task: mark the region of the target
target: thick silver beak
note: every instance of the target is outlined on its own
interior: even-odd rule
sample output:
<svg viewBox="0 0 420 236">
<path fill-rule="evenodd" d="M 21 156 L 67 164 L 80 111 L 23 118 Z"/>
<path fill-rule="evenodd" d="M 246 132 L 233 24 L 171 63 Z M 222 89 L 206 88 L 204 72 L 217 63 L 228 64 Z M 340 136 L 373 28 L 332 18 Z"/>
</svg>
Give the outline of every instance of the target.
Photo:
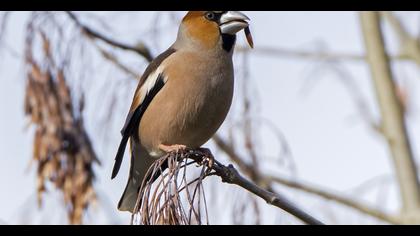
<svg viewBox="0 0 420 236">
<path fill-rule="evenodd" d="M 249 21 L 251 20 L 244 14 L 238 11 L 228 11 L 221 16 L 220 21 L 220 28 L 222 33 L 224 34 L 228 34 L 233 35 L 249 26 L 248 20 Z"/>
</svg>

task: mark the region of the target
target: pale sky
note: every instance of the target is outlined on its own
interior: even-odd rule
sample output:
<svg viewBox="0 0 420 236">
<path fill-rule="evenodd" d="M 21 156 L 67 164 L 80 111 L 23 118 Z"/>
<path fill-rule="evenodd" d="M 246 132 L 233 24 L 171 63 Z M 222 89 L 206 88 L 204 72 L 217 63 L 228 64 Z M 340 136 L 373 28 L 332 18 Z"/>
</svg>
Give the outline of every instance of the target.
<svg viewBox="0 0 420 236">
<path fill-rule="evenodd" d="M 383 138 L 371 130 L 360 115 L 350 92 L 342 81 L 352 80 L 377 120 L 378 115 L 368 67 L 362 62 L 343 62 L 338 65 L 347 73 L 345 78 L 321 62 L 294 58 L 265 56 L 251 52 L 249 60 L 251 84 L 260 103 L 259 112 L 254 116 L 264 118 L 275 124 L 281 131 L 290 147 L 297 170 L 298 179 L 340 192 L 393 212 L 399 206 L 397 193 L 391 181 L 385 182 L 385 186 L 373 185 L 363 192 L 351 191 L 366 180 L 385 174 L 392 176 L 393 172 L 391 159 Z M 53 194 L 47 198 L 44 211 L 36 211 L 35 178 L 35 165 L 28 167 L 32 149 L 32 129 L 25 130 L 26 122 L 23 112 L 25 78 L 22 62 L 3 50 L 0 54 L 1 59 L 0 68 L 0 107 L 2 114 L 0 125 L 0 185 L 4 190 L 0 196 L 0 221 L 10 224 L 23 223 L 37 223 L 56 224 L 67 223 L 57 207 L 59 196 Z M 363 55 L 364 49 L 357 12 L 244 12 L 252 19 L 251 28 L 256 49 L 264 47 L 304 51 L 324 51 L 335 53 Z M 98 140 L 93 142 L 103 165 L 96 169 L 98 178 L 95 185 L 100 191 L 101 206 L 106 202 L 105 208 L 94 212 L 87 222 L 95 224 L 117 223 L 128 224 L 130 215 L 116 211 L 117 202 L 124 188 L 128 171 L 128 157 L 124 162 L 117 180 L 110 181 L 110 175 L 116 149 L 119 143 L 119 131 L 122 126 L 136 83 L 128 83 L 130 91 L 122 95 L 128 99 L 119 105 L 113 126 L 104 128 L 109 134 L 108 146 L 103 147 Z M 333 207 L 335 203 L 327 203 L 319 198 L 310 196 L 285 188 L 278 188 L 310 213 L 327 223 L 377 223 L 344 207 Z M 97 13 L 105 16 L 115 31 L 111 36 L 129 43 L 135 43 L 137 39 L 152 42 L 153 34 L 148 33 L 146 26 L 156 22 L 152 12 L 145 12 L 136 20 L 128 21 L 134 12 Z M 21 55 L 23 48 L 23 25 L 27 12 L 13 13 L 6 42 Z M 398 80 L 409 86 L 409 91 L 416 91 L 420 82 L 419 68 L 409 63 L 397 63 L 394 67 Z M 410 114 L 408 122 L 415 155 L 418 160 L 420 148 L 419 118 L 417 96 L 412 92 Z M 170 26 L 169 30 L 162 31 L 155 43 L 150 43 L 155 55 L 167 48 L 174 40 L 177 29 L 168 24 L 169 17 L 164 17 L 157 22 L 163 27 Z M 262 224 L 280 223 L 301 223 L 287 214 L 280 214 L 280 220 L 274 214 L 278 209 L 266 205 L 261 201 L 264 214 Z M 262 153 L 271 153 L 280 149 L 266 126 L 261 132 Z M 419 33 L 420 25 L 418 12 L 399 13 L 413 33 Z M 88 118 L 95 110 L 95 102 L 88 103 L 86 109 L 87 128 L 90 135 L 97 132 L 96 121 Z M 216 178 L 210 185 L 222 186 L 215 189 L 221 194 L 243 194 L 237 187 L 220 184 Z M 231 224 L 229 213 L 210 212 L 212 224 Z M 99 79 L 105 73 L 108 79 L 113 70 L 103 65 L 95 66 L 93 78 Z M 389 27 L 385 25 L 388 46 L 392 53 L 397 51 L 396 40 Z M 272 169 L 269 163 L 263 163 L 271 173 L 289 174 L 283 170 Z M 235 58 L 237 74 L 241 73 L 241 56 Z M 234 106 L 228 121 L 239 118 Z M 91 97 L 98 97 L 100 88 L 92 88 Z M 246 46 L 244 36 L 240 35 L 237 43 Z M 144 61 L 132 63 L 141 66 L 135 70 L 144 70 Z M 115 79 L 122 79 L 121 73 L 117 73 Z M 177 20 L 185 13 L 177 12 Z M 52 211 L 57 218 L 51 219 Z M 240 98 L 235 93 L 235 102 Z M 220 157 L 226 164 L 227 159 Z M 221 132 L 227 128 L 223 126 Z M 334 214 L 334 221 L 330 214 Z"/>
</svg>

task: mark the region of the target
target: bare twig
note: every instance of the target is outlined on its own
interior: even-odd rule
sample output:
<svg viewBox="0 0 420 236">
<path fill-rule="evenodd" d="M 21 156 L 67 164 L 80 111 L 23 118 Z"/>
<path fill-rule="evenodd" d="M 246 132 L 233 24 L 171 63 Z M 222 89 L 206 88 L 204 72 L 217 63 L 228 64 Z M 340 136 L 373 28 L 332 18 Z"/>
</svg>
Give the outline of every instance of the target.
<svg viewBox="0 0 420 236">
<path fill-rule="evenodd" d="M 380 12 L 382 13 L 386 20 L 387 19 L 394 31 L 397 35 L 399 39 L 400 47 L 400 52 L 402 56 L 414 61 L 415 62 L 420 66 L 420 40 L 413 36 L 409 34 L 407 29 L 406 29 L 402 23 L 392 12 L 388 11 Z"/>
<path fill-rule="evenodd" d="M 351 208 L 360 212 L 387 222 L 394 224 L 401 224 L 401 220 L 396 217 L 387 214 L 379 210 L 373 208 L 361 203 L 359 203 L 354 200 L 347 198 L 336 193 L 332 193 L 331 191 L 322 190 L 322 189 L 312 184 L 303 184 L 305 183 L 290 180 L 276 176 L 266 176 L 266 181 L 273 183 L 278 183 L 284 186 L 299 190 L 308 193 L 313 194 L 328 200 L 334 201 L 338 203 Z"/>
<path fill-rule="evenodd" d="M 257 55 L 277 57 L 283 57 L 300 59 L 305 60 L 317 60 L 340 61 L 366 62 L 366 55 L 360 55 L 348 53 L 342 53 L 320 52 L 313 52 L 293 49 L 289 49 L 274 47 L 265 46 L 261 46 L 253 49 L 252 50 L 253 55 Z M 389 57 L 393 60 L 411 60 L 404 55 L 393 55 Z M 249 52 L 251 49 L 247 47 L 238 46 L 236 50 L 240 53 Z"/>
<path fill-rule="evenodd" d="M 368 215 L 385 221 L 393 224 L 397 224 L 402 223 L 396 218 L 388 215 L 378 210 L 365 205 L 354 201 L 349 199 L 316 187 L 301 183 L 288 180 L 278 177 L 264 175 L 261 173 L 255 173 L 256 170 L 250 165 L 246 163 L 242 157 L 226 142 L 219 136 L 215 135 L 213 138 L 213 140 L 217 146 L 229 156 L 231 160 L 235 162 L 244 173 L 249 176 L 258 176 L 258 182 L 253 179 L 259 186 L 265 186 L 266 190 L 273 191 L 272 186 L 275 183 L 281 184 L 288 187 L 303 191 L 308 193 L 313 194 L 328 200 L 332 200 L 336 202 L 344 205 L 360 212 Z"/>
<path fill-rule="evenodd" d="M 230 159 L 234 161 L 239 167 L 242 171 L 244 171 L 247 175 L 251 176 L 253 175 L 248 172 L 253 171 L 253 170 L 252 166 L 248 164 L 243 161 L 242 157 L 239 156 L 231 145 L 230 145 L 226 142 L 218 135 L 216 134 L 212 139 L 218 147 L 219 148 L 228 155 Z"/>
<path fill-rule="evenodd" d="M 201 169 L 200 176 L 191 181 L 187 179 L 187 167 L 196 162 L 188 162 L 186 156 L 182 153 L 170 153 L 155 161 L 148 171 L 147 176 L 154 176 L 160 172 L 160 178 L 155 181 L 153 179 L 144 179 L 138 195 L 137 202 L 132 217 L 131 224 L 156 225 L 179 225 L 202 224 L 201 204 L 204 203 L 204 207 L 206 212 L 204 216 L 208 225 L 207 205 L 202 185 L 202 183 L 209 170 L 205 164 Z M 167 171 L 163 173 L 163 166 L 167 166 Z M 181 193 L 186 193 L 184 198 Z M 184 209 L 186 204 L 189 209 Z"/>
<path fill-rule="evenodd" d="M 90 37 L 98 39 L 108 44 L 121 49 L 134 52 L 146 59 L 149 62 L 153 60 L 153 56 L 151 54 L 149 49 L 143 44 L 138 44 L 137 46 L 133 46 L 119 42 L 106 36 L 83 24 L 81 22 L 75 14 L 69 11 L 66 11 L 67 15 L 73 20 L 76 25 L 82 29 L 82 31 Z"/>
<path fill-rule="evenodd" d="M 407 222 L 419 222 L 420 218 L 420 187 L 418 181 L 418 177 L 411 147 L 407 134 L 404 114 L 402 105 L 397 96 L 390 63 L 385 48 L 382 32 L 380 26 L 380 18 L 378 12 L 361 12 L 360 17 L 366 45 L 367 53 L 378 102 L 382 113 L 382 131 L 388 142 L 394 164 L 401 195 L 403 207 L 402 211 L 403 219 Z"/>
<path fill-rule="evenodd" d="M 134 211 L 133 218 L 136 214 L 140 214 L 141 219 L 140 221 L 144 224 L 156 223 L 161 224 L 169 224 L 191 223 L 191 213 L 194 213 L 196 220 L 200 221 L 199 210 L 195 214 L 194 206 L 195 192 L 201 188 L 201 183 L 207 176 L 216 175 L 222 178 L 223 182 L 239 186 L 263 199 L 269 204 L 282 209 L 306 223 L 313 225 L 321 225 L 322 223 L 298 207 L 283 196 L 279 194 L 268 191 L 262 188 L 243 177 L 232 165 L 226 167 L 212 157 L 210 153 L 199 150 L 188 150 L 181 153 L 170 153 L 156 161 L 149 170 L 146 176 L 153 175 L 158 172 L 162 173 L 153 194 L 151 187 L 153 183 L 147 180 L 143 180 L 143 184 L 139 193 L 138 202 Z M 180 201 L 179 192 L 189 189 L 188 186 L 197 181 L 198 186 L 195 189 L 192 198 L 188 197 L 189 201 L 190 209 L 190 217 L 183 217 L 184 210 Z M 200 177 L 190 182 L 186 181 L 185 176 L 185 171 L 187 166 L 194 163 L 203 166 Z M 184 173 L 181 185 L 176 184 L 178 173 L 183 167 Z M 162 212 L 170 212 L 177 213 L 178 217 L 172 218 Z M 168 167 L 168 171 L 163 173 L 161 167 L 165 162 Z M 194 162 L 187 164 L 186 159 L 192 159 Z M 163 207 L 162 204 L 162 196 L 166 196 L 165 197 Z M 167 195 L 163 195 L 163 193 L 168 193 Z M 177 165 L 176 162 L 181 163 Z M 158 220 L 165 219 L 162 221 Z"/>
<path fill-rule="evenodd" d="M 111 62 L 117 67 L 124 72 L 128 74 L 134 78 L 138 78 L 140 77 L 139 74 L 141 73 L 138 73 L 129 68 L 119 61 L 118 58 L 109 52 L 108 52 L 96 44 L 94 44 L 98 50 L 104 58 L 105 59 Z"/>
<path fill-rule="evenodd" d="M 322 225 L 323 223 L 316 219 L 299 208 L 287 199 L 281 195 L 268 191 L 249 181 L 241 175 L 239 173 L 232 165 L 226 166 L 216 163 L 213 167 L 217 175 L 221 177 L 223 182 L 237 185 L 258 196 L 263 199 L 269 204 L 277 207 L 282 209 L 296 217 L 306 223 L 312 225 Z"/>
</svg>

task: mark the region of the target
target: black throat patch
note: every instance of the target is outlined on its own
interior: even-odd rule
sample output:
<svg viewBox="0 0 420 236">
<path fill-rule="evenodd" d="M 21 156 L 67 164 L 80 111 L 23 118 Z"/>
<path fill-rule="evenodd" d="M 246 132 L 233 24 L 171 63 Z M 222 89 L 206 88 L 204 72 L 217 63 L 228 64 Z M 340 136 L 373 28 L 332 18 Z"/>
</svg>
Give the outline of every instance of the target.
<svg viewBox="0 0 420 236">
<path fill-rule="evenodd" d="M 223 49 L 229 53 L 233 48 L 236 42 L 236 35 L 224 34 L 222 34 L 222 45 Z"/>
</svg>

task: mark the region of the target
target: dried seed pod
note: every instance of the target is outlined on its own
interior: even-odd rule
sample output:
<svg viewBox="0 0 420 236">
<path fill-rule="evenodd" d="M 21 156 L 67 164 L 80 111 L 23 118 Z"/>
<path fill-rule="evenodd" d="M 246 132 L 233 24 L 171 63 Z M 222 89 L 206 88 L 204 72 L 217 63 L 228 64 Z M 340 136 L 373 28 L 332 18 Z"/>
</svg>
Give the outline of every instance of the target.
<svg viewBox="0 0 420 236">
<path fill-rule="evenodd" d="M 30 118 L 32 124 L 35 128 L 35 135 L 33 145 L 33 161 L 38 164 L 37 177 L 38 202 L 41 207 L 42 195 L 46 190 L 46 184 L 49 183 L 62 192 L 70 224 L 82 224 L 83 214 L 90 204 L 95 201 L 95 192 L 93 186 L 94 175 L 93 165 L 99 163 L 84 126 L 82 117 L 75 115 L 71 91 L 66 77 L 62 69 L 56 67 L 56 63 L 49 52 L 50 43 L 46 37 L 42 37 L 45 61 L 39 62 L 34 60 L 32 44 L 28 44 L 29 48 L 26 52 L 28 70 L 25 103 L 25 114 Z M 39 65 L 46 64 L 45 68 Z"/>
</svg>

